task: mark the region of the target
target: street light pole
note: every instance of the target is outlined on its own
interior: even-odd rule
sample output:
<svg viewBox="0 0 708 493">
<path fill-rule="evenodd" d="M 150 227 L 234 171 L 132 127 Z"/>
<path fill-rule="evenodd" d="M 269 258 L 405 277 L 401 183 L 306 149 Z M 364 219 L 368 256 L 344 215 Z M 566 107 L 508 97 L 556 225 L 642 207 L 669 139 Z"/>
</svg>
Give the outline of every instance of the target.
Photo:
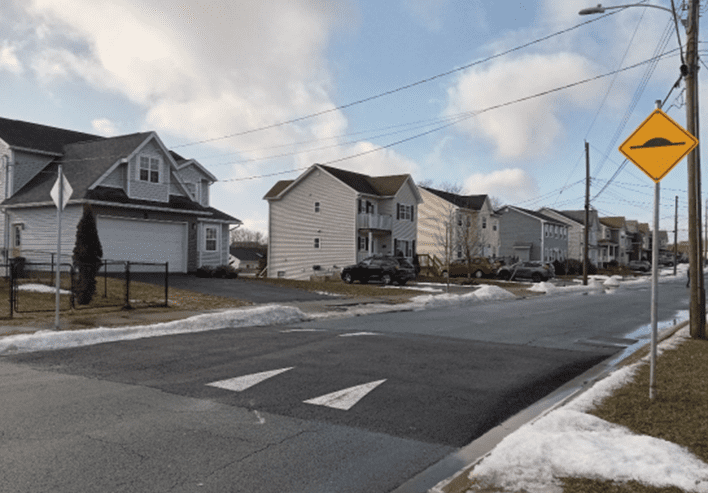
<svg viewBox="0 0 708 493">
<path fill-rule="evenodd" d="M 701 206 L 700 163 L 699 146 L 697 146 L 687 155 L 688 182 L 689 277 L 690 281 L 690 334 L 693 339 L 706 339 L 706 306 L 700 243 L 701 225 Z M 688 14 L 686 28 L 686 57 L 681 68 L 685 81 L 686 91 L 686 130 L 696 138 L 699 133 L 698 92 L 698 42 L 699 0 L 689 0 Z M 678 23 L 676 11 L 655 4 L 632 4 L 604 7 L 599 4 L 595 7 L 581 10 L 579 15 L 601 14 L 608 10 L 632 7 L 649 7 L 667 11 L 672 14 L 678 32 Z"/>
</svg>

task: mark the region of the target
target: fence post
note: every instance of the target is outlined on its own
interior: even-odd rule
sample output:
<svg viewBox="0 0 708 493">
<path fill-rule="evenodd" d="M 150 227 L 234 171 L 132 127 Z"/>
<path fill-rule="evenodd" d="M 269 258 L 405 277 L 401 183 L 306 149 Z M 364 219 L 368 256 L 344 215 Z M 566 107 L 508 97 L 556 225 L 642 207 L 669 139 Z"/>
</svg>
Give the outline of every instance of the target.
<svg viewBox="0 0 708 493">
<path fill-rule="evenodd" d="M 104 298 L 107 298 L 107 260 L 104 260 Z"/>
<path fill-rule="evenodd" d="M 169 271 L 169 267 L 168 269 L 169 262 L 165 262 L 165 307 L 168 307 L 168 285 Z"/>
<path fill-rule="evenodd" d="M 8 264 L 10 271 L 10 287 L 9 291 L 10 291 L 9 297 L 10 307 L 10 317 L 12 320 L 14 312 L 14 291 L 15 285 L 14 270 L 10 264 Z"/>
<path fill-rule="evenodd" d="M 52 279 L 56 278 L 55 277 L 54 266 L 54 255 L 55 255 L 52 251 L 51 256 L 51 274 L 50 278 L 49 285 L 51 285 Z"/>
<path fill-rule="evenodd" d="M 71 309 L 76 309 L 75 302 L 75 276 L 76 278 L 74 266 L 73 264 L 69 264 L 70 286 L 70 301 Z M 60 263 L 58 263 L 56 268 L 60 269 Z"/>
<path fill-rule="evenodd" d="M 124 309 L 130 309 L 132 308 L 130 304 L 130 261 L 126 261 L 126 268 L 125 272 L 126 278 L 126 295 Z"/>
</svg>

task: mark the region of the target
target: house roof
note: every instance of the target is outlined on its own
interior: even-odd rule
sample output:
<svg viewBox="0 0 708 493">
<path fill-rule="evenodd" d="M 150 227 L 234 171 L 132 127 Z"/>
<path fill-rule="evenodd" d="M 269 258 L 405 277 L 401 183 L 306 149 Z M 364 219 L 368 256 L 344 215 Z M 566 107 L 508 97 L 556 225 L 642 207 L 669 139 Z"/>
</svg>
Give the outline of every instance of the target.
<svg viewBox="0 0 708 493">
<path fill-rule="evenodd" d="M 614 217 L 608 217 L 600 218 L 600 223 L 611 228 L 616 229 L 620 229 L 625 226 L 625 221 L 626 223 L 625 217 L 621 216 Z"/>
<path fill-rule="evenodd" d="M 229 253 L 233 256 L 240 260 L 245 261 L 257 261 L 263 258 L 263 253 L 258 248 L 238 247 L 231 246 L 229 249 Z"/>
<path fill-rule="evenodd" d="M 370 195 L 385 197 L 389 197 L 395 195 L 411 176 L 409 175 L 393 175 L 373 177 L 359 173 L 348 171 L 324 165 L 316 164 L 311 167 L 301 176 L 305 176 L 309 172 L 316 167 L 325 171 L 359 193 Z M 271 199 L 275 198 L 298 180 L 283 180 L 276 183 L 266 194 L 263 199 Z M 419 200 L 419 195 L 416 189 L 415 192 Z"/>
<path fill-rule="evenodd" d="M 558 220 L 546 215 L 539 212 L 533 211 L 519 207 L 515 206 L 507 206 L 504 208 L 515 210 L 526 214 L 534 217 L 542 221 L 562 225 L 564 225 L 564 223 Z"/>
<path fill-rule="evenodd" d="M 84 199 L 91 185 L 102 176 L 104 172 L 119 160 L 128 156 L 153 133 L 148 132 L 103 139 L 102 140 L 69 144 L 64 147 L 64 155 L 49 164 L 10 198 L 5 201 L 4 205 L 44 202 L 50 199 L 50 191 L 56 181 L 59 163 L 63 165 L 63 173 L 69 182 L 73 190 L 71 199 Z"/>
<path fill-rule="evenodd" d="M 294 182 L 294 180 L 281 180 L 276 183 L 266 194 L 263 199 L 273 198 L 280 194 L 284 190 Z"/>
<path fill-rule="evenodd" d="M 0 118 L 0 138 L 10 146 L 61 154 L 65 145 L 83 141 L 101 140 L 106 138 L 100 136 L 42 125 L 23 121 Z"/>
<path fill-rule="evenodd" d="M 431 193 L 453 204 L 458 207 L 477 211 L 481 209 L 488 196 L 486 195 L 469 195 L 465 196 L 456 194 L 427 187 L 420 187 Z"/>
</svg>

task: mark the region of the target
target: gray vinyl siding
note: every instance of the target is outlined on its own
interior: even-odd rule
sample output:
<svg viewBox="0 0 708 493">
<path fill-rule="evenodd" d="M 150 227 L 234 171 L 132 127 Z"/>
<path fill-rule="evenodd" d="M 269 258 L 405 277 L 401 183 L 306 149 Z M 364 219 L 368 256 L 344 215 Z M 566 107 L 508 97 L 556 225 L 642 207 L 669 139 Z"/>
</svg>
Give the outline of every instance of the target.
<svg viewBox="0 0 708 493">
<path fill-rule="evenodd" d="M 393 199 L 385 202 L 385 208 L 390 210 L 383 213 L 387 214 L 391 214 L 393 219 L 392 235 L 394 240 L 405 241 L 411 242 L 416 240 L 417 232 L 417 218 L 419 214 L 419 205 L 408 181 L 406 185 L 401 188 Z M 408 219 L 397 219 L 397 204 L 400 204 L 413 207 L 413 216 L 412 220 Z"/>
<path fill-rule="evenodd" d="M 228 256 L 229 239 L 228 230 L 228 225 L 223 225 L 219 223 L 211 223 L 205 222 L 200 224 L 199 245 L 199 266 L 206 266 L 215 267 L 227 264 Z M 218 233 L 217 242 L 217 251 L 206 251 L 206 227 L 212 228 L 216 228 Z"/>
<path fill-rule="evenodd" d="M 209 206 L 209 183 L 210 181 L 206 175 L 194 165 L 188 165 L 176 171 L 184 183 L 188 184 L 188 188 L 196 193 L 196 200 L 200 202 L 203 206 Z M 205 202 L 200 199 L 202 196 L 206 197 Z"/>
<path fill-rule="evenodd" d="M 515 211 L 512 208 L 503 212 L 499 220 L 500 257 L 513 257 L 517 256 L 518 251 L 514 249 L 514 245 L 518 243 L 531 243 L 532 245 L 529 256 L 529 260 L 542 260 L 543 254 L 542 250 L 543 238 L 543 233 L 542 224 L 540 220 Z"/>
<path fill-rule="evenodd" d="M 124 190 L 126 189 L 127 174 L 128 166 L 126 162 L 125 164 L 121 164 L 115 169 L 105 178 L 101 181 L 100 185 L 109 187 L 120 188 Z"/>
<path fill-rule="evenodd" d="M 205 207 L 209 206 L 210 197 L 209 190 L 209 183 L 206 181 L 202 181 L 200 185 L 201 186 L 200 191 L 200 195 L 199 200 L 201 205 Z"/>
<path fill-rule="evenodd" d="M 128 171 L 129 195 L 131 198 L 161 202 L 168 202 L 170 185 L 169 180 L 170 175 L 169 170 L 170 165 L 168 160 L 154 140 L 149 142 L 134 156 L 130 159 Z M 139 160 L 140 156 L 158 157 L 161 161 L 161 165 L 159 177 L 160 183 L 153 183 L 139 180 Z"/>
<path fill-rule="evenodd" d="M 355 191 L 324 171 L 314 170 L 306 176 L 290 191 L 284 195 L 281 200 L 269 200 L 269 215 L 270 227 L 268 267 L 268 277 L 277 277 L 280 271 L 285 278 L 306 280 L 316 272 L 312 267 L 318 265 L 322 269 L 318 272 L 336 272 L 343 267 L 356 261 L 356 236 L 357 196 Z M 320 213 L 314 213 L 315 202 L 320 202 Z M 316 237 L 320 239 L 320 248 L 316 249 L 313 244 Z"/>
<path fill-rule="evenodd" d="M 14 151 L 14 161 L 12 164 L 12 188 L 10 195 L 18 191 L 36 175 L 40 171 L 57 157 L 38 155 L 20 151 Z"/>
<path fill-rule="evenodd" d="M 21 234 L 21 246 L 18 250 L 10 245 L 10 256 L 20 256 L 25 257 L 28 261 L 39 262 L 51 262 L 52 253 L 56 253 L 57 229 L 57 209 L 53 207 L 42 207 L 40 208 L 16 209 L 8 211 L 11 229 L 14 224 L 22 223 L 24 227 Z M 76 239 L 76 229 L 83 212 L 82 205 L 67 205 L 62 214 L 61 235 L 62 262 L 71 262 L 71 258 Z"/>
</svg>

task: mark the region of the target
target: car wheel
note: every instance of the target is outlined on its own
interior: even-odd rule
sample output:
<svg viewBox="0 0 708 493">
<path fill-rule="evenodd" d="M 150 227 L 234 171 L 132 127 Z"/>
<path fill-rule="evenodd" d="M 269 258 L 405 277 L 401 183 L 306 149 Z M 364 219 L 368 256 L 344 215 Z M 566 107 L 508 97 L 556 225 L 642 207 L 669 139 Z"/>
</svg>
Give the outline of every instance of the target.
<svg viewBox="0 0 708 493">
<path fill-rule="evenodd" d="M 350 273 L 345 273 L 342 277 L 342 278 L 345 283 L 350 284 L 353 282 L 353 279 Z"/>
<path fill-rule="evenodd" d="M 383 285 L 387 285 L 391 284 L 392 280 L 392 278 L 390 274 L 384 273 L 381 278 Z"/>
<path fill-rule="evenodd" d="M 443 270 L 441 274 L 443 278 L 444 277 L 447 277 L 447 272 L 448 272 L 447 270 Z"/>
<path fill-rule="evenodd" d="M 508 271 L 503 271 L 499 273 L 497 277 L 502 280 L 509 280 L 511 277 L 511 273 Z"/>
<path fill-rule="evenodd" d="M 542 281 L 542 277 L 541 275 L 537 273 L 533 273 L 531 277 L 532 281 L 535 282 L 540 282 Z"/>
<path fill-rule="evenodd" d="M 476 270 L 473 275 L 475 278 L 479 279 L 483 277 L 484 273 L 480 270 Z"/>
<path fill-rule="evenodd" d="M 399 281 L 398 279 L 398 285 L 400 286 L 404 286 L 407 282 L 408 281 L 404 279 L 400 279 Z"/>
</svg>

